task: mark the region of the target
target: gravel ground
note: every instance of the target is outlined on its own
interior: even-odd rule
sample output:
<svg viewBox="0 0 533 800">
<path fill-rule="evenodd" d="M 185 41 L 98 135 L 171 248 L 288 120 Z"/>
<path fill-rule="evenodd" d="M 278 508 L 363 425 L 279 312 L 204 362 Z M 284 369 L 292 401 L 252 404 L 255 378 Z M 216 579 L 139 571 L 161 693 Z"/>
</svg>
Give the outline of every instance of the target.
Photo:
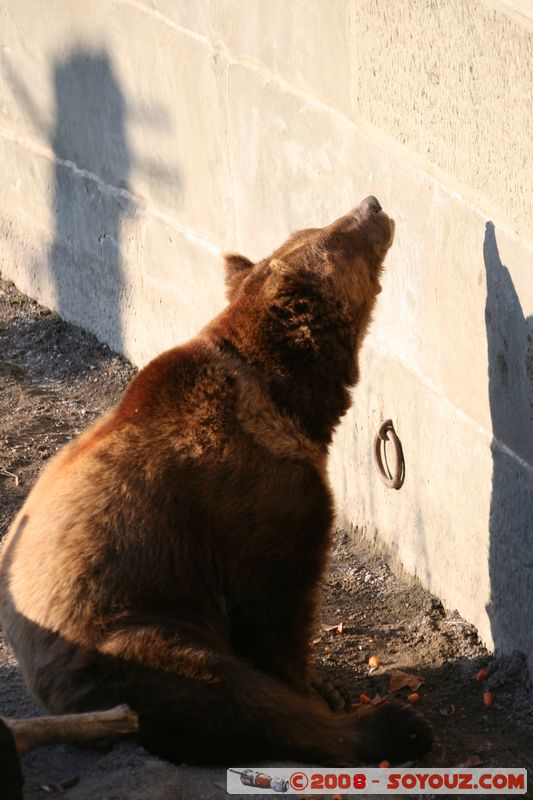
<svg viewBox="0 0 533 800">
<path fill-rule="evenodd" d="M 433 766 L 471 765 L 533 768 L 533 694 L 524 659 L 518 654 L 499 659 L 488 655 L 471 626 L 412 581 L 393 572 L 356 530 L 350 534 L 338 531 L 330 571 L 325 582 L 322 621 L 315 640 L 316 661 L 323 676 L 341 680 L 355 703 L 362 692 L 372 698 L 388 694 L 391 668 L 403 670 L 422 678 L 420 706 L 435 728 L 436 746 L 424 763 Z M 131 365 L 87 333 L 67 323 L 18 292 L 13 285 L 0 279 L 0 537 L 4 534 L 46 459 L 115 402 L 135 371 Z M 108 750 L 58 746 L 38 750 L 24 758 L 25 798 L 65 797 L 74 800 L 214 800 L 225 797 L 225 770 L 173 766 L 152 757 L 134 743 L 123 741 Z M 0 715 L 30 717 L 39 711 L 27 693 L 19 670 L 5 642 L 0 637 Z M 481 698 L 486 688 L 494 692 L 494 706 L 486 709 Z M 473 679 L 481 666 L 489 670 L 489 679 L 482 685 Z M 367 664 L 371 654 L 380 658 L 381 665 L 372 671 Z"/>
</svg>

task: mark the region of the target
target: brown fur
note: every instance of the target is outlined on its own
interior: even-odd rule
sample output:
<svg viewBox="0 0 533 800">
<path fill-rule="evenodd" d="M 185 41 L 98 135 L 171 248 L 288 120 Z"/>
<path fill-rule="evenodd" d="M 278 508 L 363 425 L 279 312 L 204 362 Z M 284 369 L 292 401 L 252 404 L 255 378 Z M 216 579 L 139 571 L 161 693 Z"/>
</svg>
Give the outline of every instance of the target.
<svg viewBox="0 0 533 800">
<path fill-rule="evenodd" d="M 34 695 L 52 712 L 84 711 L 126 702 L 140 713 L 142 741 L 154 752 L 178 761 L 233 762 L 276 756 L 355 763 L 365 759 L 410 757 L 429 748 L 430 736 L 425 722 L 410 709 L 392 704 L 361 716 L 329 714 L 310 692 L 310 640 L 317 601 L 317 589 L 326 562 L 334 505 L 326 474 L 327 450 L 336 424 L 349 405 L 349 389 L 358 379 L 357 355 L 374 306 L 382 262 L 393 237 L 393 223 L 365 202 L 327 228 L 300 231 L 269 258 L 255 264 L 236 254 L 226 258 L 229 306 L 193 340 L 154 359 L 131 383 L 119 405 L 50 462 L 16 519 L 5 543 L 1 572 L 0 612 L 3 625 Z"/>
</svg>

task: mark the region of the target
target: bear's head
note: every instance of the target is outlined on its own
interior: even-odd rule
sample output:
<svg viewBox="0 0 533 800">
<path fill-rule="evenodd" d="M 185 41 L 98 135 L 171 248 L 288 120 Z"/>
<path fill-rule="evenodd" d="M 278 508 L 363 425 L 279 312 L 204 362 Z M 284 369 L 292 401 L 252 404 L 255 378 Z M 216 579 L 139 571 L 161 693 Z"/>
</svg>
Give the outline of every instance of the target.
<svg viewBox="0 0 533 800">
<path fill-rule="evenodd" d="M 325 278 L 323 289 L 336 287 L 336 294 L 343 295 L 351 307 L 374 297 L 380 291 L 379 278 L 386 253 L 392 243 L 394 232 L 394 222 L 385 214 L 376 198 L 371 195 L 348 213 L 326 227 L 300 230 L 291 235 L 289 239 L 268 258 L 255 264 L 244 256 L 232 253 L 225 256 L 227 296 L 230 302 L 234 300 L 246 279 L 250 277 L 255 267 L 263 267 L 262 273 L 265 277 L 265 263 L 275 272 L 298 275 L 316 284 L 317 279 Z"/>
<path fill-rule="evenodd" d="M 230 305 L 225 316 L 229 324 L 228 337 L 250 363 L 257 365 L 269 383 L 268 389 L 285 411 L 294 415 L 298 404 L 310 406 L 311 400 L 305 402 L 305 394 L 314 391 L 314 402 L 330 404 L 335 422 L 349 405 L 347 388 L 355 383 L 358 377 L 357 353 L 371 318 L 371 313 L 381 288 L 379 283 L 383 261 L 394 237 L 394 222 L 385 214 L 376 198 L 371 195 L 347 214 L 326 227 L 299 230 L 269 257 L 255 264 L 243 256 L 230 254 L 225 257 L 227 293 Z M 315 437 L 329 439 L 329 425 L 311 425 Z M 316 392 L 326 393 L 337 399 L 317 398 Z"/>
</svg>

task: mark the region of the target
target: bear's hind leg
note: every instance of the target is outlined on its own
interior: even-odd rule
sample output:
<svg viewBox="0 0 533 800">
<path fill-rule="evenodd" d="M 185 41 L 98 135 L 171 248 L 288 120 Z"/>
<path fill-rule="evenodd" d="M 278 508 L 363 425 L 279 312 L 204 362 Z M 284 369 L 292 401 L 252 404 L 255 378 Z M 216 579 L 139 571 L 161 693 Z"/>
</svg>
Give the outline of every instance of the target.
<svg viewBox="0 0 533 800">
<path fill-rule="evenodd" d="M 426 722 L 409 707 L 391 704 L 362 716 L 349 715 L 335 716 L 312 698 L 299 694 L 286 685 L 243 663 L 226 651 L 217 652 L 190 630 L 186 631 L 156 623 L 124 626 L 110 635 L 99 650 L 114 668 L 122 689 L 122 699 L 139 713 L 142 743 L 153 753 L 173 761 L 234 764 L 267 758 L 288 758 L 350 764 L 387 758 L 394 760 L 416 757 L 431 747 L 431 732 Z"/>
</svg>

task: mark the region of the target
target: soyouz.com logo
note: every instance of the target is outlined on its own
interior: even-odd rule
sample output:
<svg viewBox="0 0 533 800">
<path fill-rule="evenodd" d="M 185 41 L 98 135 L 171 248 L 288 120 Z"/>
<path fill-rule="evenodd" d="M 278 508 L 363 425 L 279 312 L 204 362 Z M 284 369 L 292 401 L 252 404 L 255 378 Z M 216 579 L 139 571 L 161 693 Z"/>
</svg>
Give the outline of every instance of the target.
<svg viewBox="0 0 533 800">
<path fill-rule="evenodd" d="M 527 770 L 522 768 L 397 768 L 339 769 L 304 767 L 271 768 L 228 768 L 227 777 L 227 794 L 280 794 L 304 792 L 309 795 L 314 794 L 370 795 L 374 794 L 447 795 L 524 795 L 527 791 Z"/>
</svg>

